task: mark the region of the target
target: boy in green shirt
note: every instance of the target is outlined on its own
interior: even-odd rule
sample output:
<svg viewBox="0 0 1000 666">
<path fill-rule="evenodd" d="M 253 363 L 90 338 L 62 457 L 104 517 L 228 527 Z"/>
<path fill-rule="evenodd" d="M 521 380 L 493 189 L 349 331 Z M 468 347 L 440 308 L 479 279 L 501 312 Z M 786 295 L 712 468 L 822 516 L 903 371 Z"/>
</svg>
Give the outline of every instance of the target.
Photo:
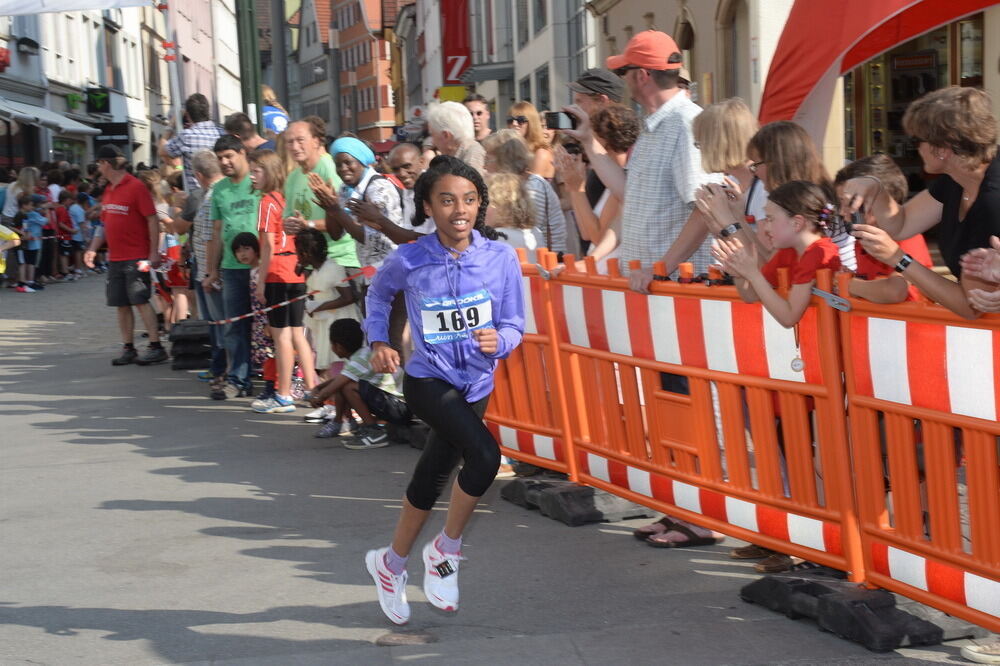
<svg viewBox="0 0 1000 666">
<path fill-rule="evenodd" d="M 231 247 L 232 239 L 241 232 L 248 232 L 256 235 L 259 198 L 250 181 L 249 164 L 243 143 L 235 136 L 225 135 L 218 139 L 214 148 L 224 177 L 213 186 L 210 212 L 214 229 L 213 238 L 207 242 L 207 277 L 201 282 L 205 292 L 214 290 L 221 274 L 224 318 L 232 318 L 251 312 L 250 267 L 240 263 L 233 254 Z M 247 318 L 223 326 L 223 342 L 229 367 L 227 375 L 213 379 L 209 396 L 218 400 L 252 395 L 250 356 L 251 319 Z"/>
</svg>

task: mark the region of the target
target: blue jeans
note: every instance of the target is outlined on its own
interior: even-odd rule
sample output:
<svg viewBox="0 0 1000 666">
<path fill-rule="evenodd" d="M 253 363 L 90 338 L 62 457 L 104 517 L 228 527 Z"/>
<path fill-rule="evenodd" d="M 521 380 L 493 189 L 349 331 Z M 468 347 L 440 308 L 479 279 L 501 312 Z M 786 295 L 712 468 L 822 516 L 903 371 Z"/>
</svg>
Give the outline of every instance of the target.
<svg viewBox="0 0 1000 666">
<path fill-rule="evenodd" d="M 223 342 L 229 362 L 228 380 L 241 387 L 250 388 L 252 319 L 247 318 L 223 326 Z M 251 312 L 250 269 L 228 269 L 222 268 L 221 273 L 223 285 L 222 299 L 225 318 L 231 318 Z"/>
<path fill-rule="evenodd" d="M 205 320 L 214 321 L 224 319 L 224 311 L 222 293 L 216 290 L 205 292 L 200 280 L 195 280 L 195 289 L 199 310 Z M 210 326 L 210 332 L 211 354 L 210 371 L 214 378 L 226 374 L 227 363 L 226 352 L 223 343 L 223 326 Z M 198 275 L 197 265 L 192 265 L 192 274 Z"/>
</svg>

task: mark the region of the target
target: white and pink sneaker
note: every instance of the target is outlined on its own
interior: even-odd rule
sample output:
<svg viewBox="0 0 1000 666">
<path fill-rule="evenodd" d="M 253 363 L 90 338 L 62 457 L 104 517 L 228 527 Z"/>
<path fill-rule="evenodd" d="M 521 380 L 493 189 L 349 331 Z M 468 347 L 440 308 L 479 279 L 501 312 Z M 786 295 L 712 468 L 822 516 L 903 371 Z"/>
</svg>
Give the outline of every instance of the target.
<svg viewBox="0 0 1000 666">
<path fill-rule="evenodd" d="M 435 539 L 425 545 L 422 552 L 422 556 L 424 567 L 424 577 L 423 588 L 428 601 L 437 608 L 444 611 L 453 612 L 458 610 L 459 599 L 458 576 L 459 562 L 463 559 L 460 554 L 450 554 L 441 552 L 438 548 Z"/>
<path fill-rule="evenodd" d="M 407 601 L 405 589 L 408 577 L 405 571 L 398 575 L 392 573 L 385 564 L 385 555 L 388 549 L 385 547 L 368 551 L 365 557 L 366 567 L 375 582 L 380 607 L 384 613 L 394 624 L 403 625 L 409 621 L 410 611 Z"/>
</svg>

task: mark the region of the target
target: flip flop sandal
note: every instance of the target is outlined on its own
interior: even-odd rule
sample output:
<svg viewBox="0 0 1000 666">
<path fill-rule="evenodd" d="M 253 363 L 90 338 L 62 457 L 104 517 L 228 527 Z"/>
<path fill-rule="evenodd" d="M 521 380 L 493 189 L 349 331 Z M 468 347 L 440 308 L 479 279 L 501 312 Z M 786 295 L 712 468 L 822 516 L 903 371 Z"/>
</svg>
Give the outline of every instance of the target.
<svg viewBox="0 0 1000 666">
<path fill-rule="evenodd" d="M 700 536 L 683 524 L 677 523 L 673 523 L 668 531 L 661 534 L 652 536 L 646 539 L 646 543 L 652 547 L 659 548 L 683 548 L 699 546 L 712 545 L 717 544 L 717 539 L 713 537 L 704 537 Z M 684 541 L 669 540 L 667 536 L 671 533 L 676 533 L 686 537 Z"/>
<path fill-rule="evenodd" d="M 768 557 L 775 553 L 775 551 L 752 544 L 734 549 L 729 552 L 729 556 L 733 559 L 741 560 L 758 559 L 763 559 Z"/>
<path fill-rule="evenodd" d="M 675 524 L 674 521 L 665 516 L 654 523 L 640 527 L 633 531 L 633 536 L 637 539 L 643 541 L 652 536 L 659 535 L 671 530 Z"/>
<path fill-rule="evenodd" d="M 779 573 L 791 570 L 794 563 L 792 557 L 779 553 L 774 553 L 753 566 L 754 570 L 760 573 Z"/>
</svg>

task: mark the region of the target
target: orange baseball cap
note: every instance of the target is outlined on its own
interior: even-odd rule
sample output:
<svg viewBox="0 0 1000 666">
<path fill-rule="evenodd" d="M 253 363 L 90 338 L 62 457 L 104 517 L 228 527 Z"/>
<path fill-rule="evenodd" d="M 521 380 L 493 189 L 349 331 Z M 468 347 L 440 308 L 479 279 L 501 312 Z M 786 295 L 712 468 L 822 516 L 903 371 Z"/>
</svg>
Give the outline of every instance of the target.
<svg viewBox="0 0 1000 666">
<path fill-rule="evenodd" d="M 645 69 L 658 70 L 672 70 L 682 68 L 682 63 L 667 63 L 670 54 L 681 52 L 673 38 L 665 33 L 653 30 L 646 30 L 634 35 L 628 43 L 623 54 L 607 57 L 606 62 L 606 67 L 611 70 L 615 70 L 630 65 Z"/>
</svg>

